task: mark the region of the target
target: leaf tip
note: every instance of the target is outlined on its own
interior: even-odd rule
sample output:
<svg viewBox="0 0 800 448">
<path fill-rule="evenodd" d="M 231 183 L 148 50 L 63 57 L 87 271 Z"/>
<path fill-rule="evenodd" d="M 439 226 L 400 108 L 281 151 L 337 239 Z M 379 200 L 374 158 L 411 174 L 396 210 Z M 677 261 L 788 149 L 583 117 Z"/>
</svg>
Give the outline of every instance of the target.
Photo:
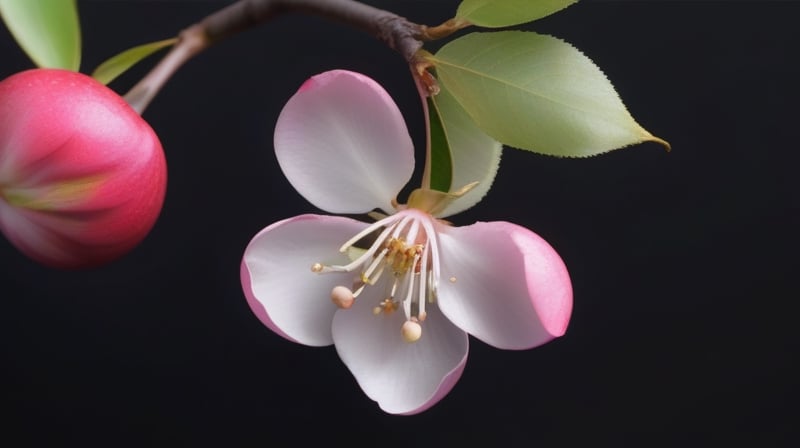
<svg viewBox="0 0 800 448">
<path fill-rule="evenodd" d="M 649 134 L 647 138 L 643 141 L 651 141 L 659 144 L 663 146 L 666 151 L 667 152 L 671 152 L 671 144 L 667 141 L 651 134 Z"/>
</svg>

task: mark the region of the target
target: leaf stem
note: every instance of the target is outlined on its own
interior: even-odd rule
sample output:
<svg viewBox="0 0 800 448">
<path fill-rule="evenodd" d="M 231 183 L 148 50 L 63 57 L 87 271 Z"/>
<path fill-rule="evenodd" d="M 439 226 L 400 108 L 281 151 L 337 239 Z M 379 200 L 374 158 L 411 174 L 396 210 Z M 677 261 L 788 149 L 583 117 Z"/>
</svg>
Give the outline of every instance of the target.
<svg viewBox="0 0 800 448">
<path fill-rule="evenodd" d="M 470 22 L 460 18 L 452 18 L 439 25 L 431 27 L 423 25 L 421 27 L 421 39 L 427 41 L 440 39 L 446 37 L 459 30 L 472 25 Z"/>
<path fill-rule="evenodd" d="M 161 61 L 123 97 L 138 113 L 142 114 L 152 100 L 173 74 L 185 63 L 194 56 L 218 41 L 266 22 L 277 16 L 287 13 L 294 12 L 316 15 L 359 29 L 382 41 L 412 64 L 418 51 L 422 45 L 422 40 L 431 38 L 423 31 L 429 28 L 411 22 L 393 13 L 352 0 L 239 0 L 183 30 L 179 35 L 179 41 Z"/>
<path fill-rule="evenodd" d="M 424 167 L 422 177 L 421 188 L 427 190 L 431 188 L 431 172 L 432 156 L 430 120 L 430 115 L 428 101 L 428 97 L 437 94 L 439 90 L 438 83 L 428 70 L 432 66 L 424 57 L 430 53 L 420 49 L 416 54 L 413 60 L 409 64 L 414 81 L 419 95 L 422 102 L 423 114 L 426 130 L 426 147 Z"/>
</svg>

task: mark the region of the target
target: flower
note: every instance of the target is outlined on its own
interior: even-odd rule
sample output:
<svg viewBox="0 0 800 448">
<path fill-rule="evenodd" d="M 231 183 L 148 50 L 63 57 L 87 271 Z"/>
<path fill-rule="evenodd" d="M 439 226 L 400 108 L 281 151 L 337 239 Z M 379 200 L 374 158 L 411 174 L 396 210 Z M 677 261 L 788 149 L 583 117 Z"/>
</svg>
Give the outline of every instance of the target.
<svg viewBox="0 0 800 448">
<path fill-rule="evenodd" d="M 74 269 L 100 265 L 122 256 L 136 246 L 150 232 L 161 210 L 166 190 L 166 162 L 160 142 L 150 126 L 116 93 L 88 76 L 71 71 L 55 69 L 34 69 L 18 73 L 0 82 L 0 231 L 22 252 L 34 260 L 49 266 Z"/>
<path fill-rule="evenodd" d="M 366 394 L 388 413 L 411 414 L 423 411 L 442 399 L 458 381 L 468 354 L 468 334 L 502 349 L 524 349 L 538 346 L 564 333 L 572 310 L 572 290 L 565 264 L 551 246 L 531 231 L 509 222 L 481 222 L 465 227 L 455 227 L 440 219 L 448 214 L 449 205 L 471 187 L 450 194 L 421 189 L 413 191 L 404 206 L 393 199 L 413 174 L 414 162 L 412 141 L 397 106 L 376 81 L 356 73 L 336 69 L 316 76 L 307 81 L 284 107 L 275 129 L 275 150 L 280 166 L 292 185 L 315 206 L 333 213 L 364 213 L 378 208 L 387 213 L 371 225 L 346 217 L 307 214 L 277 222 L 260 231 L 247 246 L 241 265 L 241 283 L 252 310 L 265 325 L 287 339 L 311 346 L 333 345 Z"/>
</svg>

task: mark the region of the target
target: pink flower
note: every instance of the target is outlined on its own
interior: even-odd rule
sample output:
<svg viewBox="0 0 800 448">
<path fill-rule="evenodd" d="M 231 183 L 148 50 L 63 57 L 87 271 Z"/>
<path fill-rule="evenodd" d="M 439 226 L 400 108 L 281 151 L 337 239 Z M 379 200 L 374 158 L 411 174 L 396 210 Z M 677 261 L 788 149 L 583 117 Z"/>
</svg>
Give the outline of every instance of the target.
<svg viewBox="0 0 800 448">
<path fill-rule="evenodd" d="M 0 82 L 0 230 L 22 252 L 43 264 L 63 268 L 81 268 L 103 264 L 128 252 L 146 236 L 160 213 L 166 186 L 166 165 L 160 142 L 151 128 L 120 96 L 86 75 L 65 70 L 35 69 L 16 74 Z"/>
<path fill-rule="evenodd" d="M 257 234 L 246 248 L 241 267 L 242 284 L 252 310 L 266 326 L 287 339 L 310 346 L 334 346 L 366 394 L 388 413 L 411 414 L 423 411 L 442 399 L 458 381 L 468 354 L 468 334 L 501 349 L 525 349 L 537 346 L 565 333 L 572 307 L 572 288 L 566 267 L 552 247 L 531 231 L 509 222 L 482 222 L 459 228 L 442 221 L 465 191 L 449 194 L 420 189 L 413 192 L 404 206 L 393 199 L 413 174 L 414 162 L 412 142 L 398 107 L 376 82 L 360 74 L 338 70 L 314 76 L 288 101 L 279 118 L 275 133 L 275 149 L 280 166 L 292 185 L 315 206 L 333 213 L 364 213 L 378 208 L 388 213 L 371 225 L 346 217 L 303 215 L 274 223 Z"/>
</svg>

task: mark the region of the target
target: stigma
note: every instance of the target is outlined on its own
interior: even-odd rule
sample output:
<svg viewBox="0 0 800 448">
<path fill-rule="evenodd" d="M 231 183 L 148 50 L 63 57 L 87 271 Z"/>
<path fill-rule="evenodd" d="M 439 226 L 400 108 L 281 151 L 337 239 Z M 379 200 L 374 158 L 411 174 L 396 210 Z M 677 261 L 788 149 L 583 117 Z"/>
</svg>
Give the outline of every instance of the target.
<svg viewBox="0 0 800 448">
<path fill-rule="evenodd" d="M 400 335 L 407 343 L 414 343 L 422 339 L 422 324 L 427 317 L 426 304 L 435 302 L 439 275 L 439 252 L 434 217 L 418 209 L 404 209 L 393 215 L 380 219 L 354 236 L 340 247 L 339 252 L 349 253 L 357 243 L 369 235 L 379 231 L 378 236 L 373 243 L 350 263 L 345 265 L 326 265 L 315 262 L 310 269 L 317 274 L 351 272 L 355 274 L 351 286 L 336 285 L 331 292 L 331 301 L 341 309 L 349 309 L 366 288 L 377 288 L 383 291 L 372 310 L 374 316 L 389 315 L 401 311 L 406 318 L 400 329 Z"/>
</svg>

